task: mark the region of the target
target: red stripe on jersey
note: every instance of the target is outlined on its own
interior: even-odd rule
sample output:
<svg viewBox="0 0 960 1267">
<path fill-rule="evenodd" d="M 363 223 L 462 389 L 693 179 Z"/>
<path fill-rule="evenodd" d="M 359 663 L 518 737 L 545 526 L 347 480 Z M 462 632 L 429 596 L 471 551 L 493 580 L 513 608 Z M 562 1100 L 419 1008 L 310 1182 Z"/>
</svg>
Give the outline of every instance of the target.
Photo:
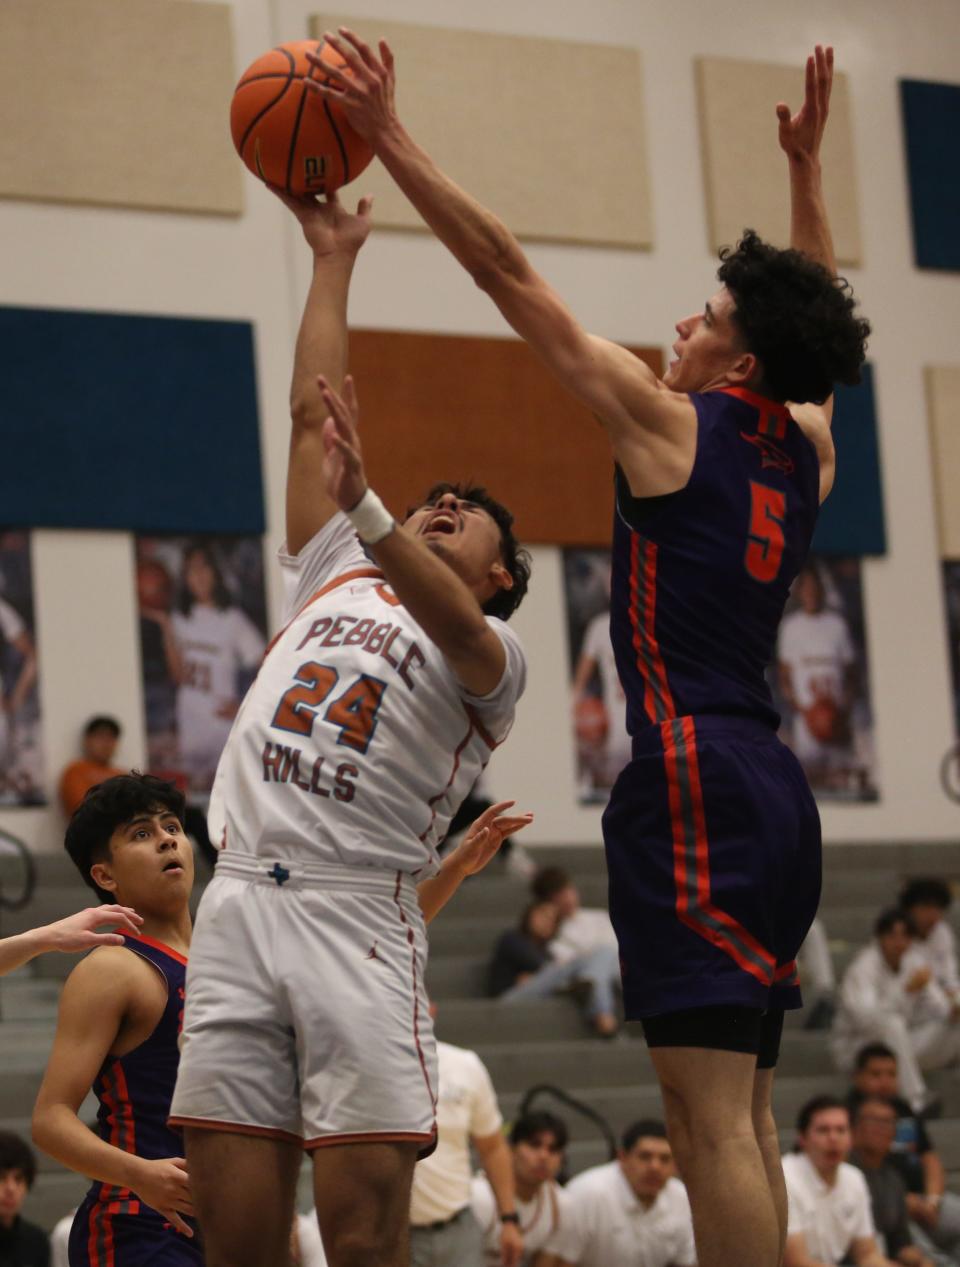
<svg viewBox="0 0 960 1267">
<path fill-rule="evenodd" d="M 643 539 L 636 533 L 631 533 L 630 619 L 633 630 L 633 646 L 636 653 L 636 666 L 644 682 L 644 708 L 651 721 L 660 722 L 677 714 L 655 632 L 657 552 L 656 544 Z"/>
<path fill-rule="evenodd" d="M 499 746 L 499 742 L 495 740 L 483 724 L 475 708 L 469 704 L 464 704 L 465 710 L 476 731 L 485 744 L 492 751 Z"/>
<path fill-rule="evenodd" d="M 677 721 L 664 723 L 661 730 L 663 740 L 674 847 L 674 872 L 677 889 L 676 906 L 678 916 L 684 924 L 732 957 L 738 966 L 766 986 L 773 985 L 776 967 L 775 958 L 745 927 L 711 901 L 709 843 L 696 748 L 696 736 L 693 717 L 679 718 L 680 733 L 678 746 Z M 689 839 L 692 834 L 694 845 L 694 875 L 692 884 L 688 866 Z M 685 804 L 680 768 L 682 763 L 689 786 L 689 801 Z"/>
<path fill-rule="evenodd" d="M 789 411 L 785 405 L 762 396 L 745 388 L 728 386 L 713 389 L 741 400 L 757 409 L 761 414 L 768 413 L 776 415 L 786 424 L 786 420 L 790 417 Z"/>
<path fill-rule="evenodd" d="M 144 934 L 138 932 L 136 933 L 128 933 L 127 936 L 134 938 L 163 952 L 184 966 L 188 963 L 187 957 L 180 952 L 174 949 L 165 943 Z"/>
<path fill-rule="evenodd" d="M 455 780 L 459 767 L 461 754 L 467 745 L 475 729 L 475 725 L 471 717 L 470 724 L 464 737 L 458 745 L 454 753 L 453 767 L 450 775 L 443 789 L 428 800 L 427 804 L 431 811 L 431 816 L 428 825 L 418 838 L 422 843 L 432 828 L 436 818 L 436 806 L 445 795 Z"/>
</svg>

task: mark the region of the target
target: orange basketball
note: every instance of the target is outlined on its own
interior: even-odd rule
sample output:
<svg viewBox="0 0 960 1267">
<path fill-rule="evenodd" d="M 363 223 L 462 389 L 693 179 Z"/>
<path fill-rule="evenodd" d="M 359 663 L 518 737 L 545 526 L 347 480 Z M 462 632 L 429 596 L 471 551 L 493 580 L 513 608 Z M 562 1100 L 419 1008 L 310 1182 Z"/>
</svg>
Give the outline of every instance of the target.
<svg viewBox="0 0 960 1267">
<path fill-rule="evenodd" d="M 588 746 L 600 746 L 606 738 L 608 727 L 608 719 L 602 699 L 592 696 L 584 696 L 577 703 L 575 709 L 575 727 L 578 740 Z"/>
<path fill-rule="evenodd" d="M 325 100 L 304 86 L 305 78 L 329 82 L 307 59 L 307 53 L 319 53 L 330 65 L 343 66 L 342 56 L 321 41 L 305 40 L 282 44 L 264 54 L 248 67 L 235 89 L 230 112 L 231 133 L 235 147 L 248 169 L 261 179 L 294 195 L 320 194 L 341 188 L 364 170 L 374 156 L 371 146 L 351 128 L 336 103 Z"/>
<path fill-rule="evenodd" d="M 815 739 L 822 743 L 837 742 L 840 719 L 839 711 L 835 702 L 827 696 L 821 696 L 816 699 L 804 713 L 807 728 Z"/>
</svg>

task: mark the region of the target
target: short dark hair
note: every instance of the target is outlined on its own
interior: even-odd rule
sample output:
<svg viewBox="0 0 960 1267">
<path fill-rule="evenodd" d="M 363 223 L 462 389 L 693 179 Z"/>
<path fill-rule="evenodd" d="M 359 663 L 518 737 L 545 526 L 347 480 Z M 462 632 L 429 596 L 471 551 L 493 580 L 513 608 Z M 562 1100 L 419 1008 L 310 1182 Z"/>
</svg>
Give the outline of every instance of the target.
<svg viewBox="0 0 960 1267">
<path fill-rule="evenodd" d="M 519 1117 L 513 1124 L 509 1133 L 508 1140 L 510 1145 L 533 1140 L 544 1133 L 554 1136 L 558 1150 L 565 1150 L 568 1140 L 568 1128 L 563 1120 L 547 1111 L 530 1111 Z"/>
<path fill-rule="evenodd" d="M 573 883 L 570 873 L 560 866 L 545 866 L 536 871 L 531 881 L 530 888 L 531 893 L 537 901 L 551 901 L 555 896 Z"/>
<path fill-rule="evenodd" d="M 506 620 L 516 611 L 527 592 L 531 569 L 530 553 L 520 545 L 513 531 L 514 515 L 490 495 L 484 487 L 467 482 L 440 482 L 433 485 L 426 494 L 421 505 L 433 505 L 446 493 L 452 493 L 460 500 L 472 502 L 488 513 L 500 530 L 502 560 L 513 581 L 512 589 L 499 589 L 483 606 L 484 613 Z M 408 517 L 417 508 L 408 508 Z"/>
<path fill-rule="evenodd" d="M 905 912 L 917 905 L 930 905 L 945 910 L 951 905 L 952 897 L 950 889 L 944 880 L 932 876 L 911 880 L 904 886 L 899 899 L 900 906 Z"/>
<path fill-rule="evenodd" d="M 744 339 L 748 350 L 758 358 L 764 393 L 778 401 L 823 403 L 831 393 L 835 383 L 854 384 L 859 381 L 870 324 L 854 314 L 855 302 L 848 283 L 799 251 L 778 249 L 762 240 L 753 229 L 746 229 L 736 247 L 721 250 L 718 279 L 728 289 L 736 306 L 731 318 Z"/>
<path fill-rule="evenodd" d="M 796 1129 L 799 1134 L 805 1134 L 811 1124 L 813 1119 L 818 1113 L 829 1110 L 841 1109 L 849 1115 L 850 1111 L 847 1103 L 833 1095 L 821 1094 L 810 1099 L 801 1107 L 796 1122 Z"/>
<path fill-rule="evenodd" d="M 656 1119 L 640 1119 L 629 1125 L 624 1131 L 621 1138 L 621 1148 L 623 1152 L 628 1153 L 633 1149 L 641 1138 L 649 1137 L 667 1140 L 668 1136 L 664 1123 Z"/>
<path fill-rule="evenodd" d="M 891 1100 L 875 1095 L 869 1095 L 858 1099 L 848 1106 L 852 1125 L 857 1123 L 865 1106 L 870 1105 L 878 1105 L 884 1108 L 893 1110 L 894 1116 L 894 1122 L 896 1122 L 896 1109 Z"/>
<path fill-rule="evenodd" d="M 20 1170 L 23 1174 L 28 1189 L 32 1187 L 36 1174 L 36 1161 L 33 1151 L 21 1137 L 13 1132 L 2 1130 L 0 1134 L 0 1173 L 11 1170 Z"/>
<path fill-rule="evenodd" d="M 896 1055 L 889 1046 L 879 1041 L 875 1041 L 865 1045 L 857 1051 L 854 1064 L 854 1072 L 862 1072 L 872 1059 L 893 1059 L 896 1063 Z"/>
<path fill-rule="evenodd" d="M 110 731 L 115 738 L 119 738 L 121 731 L 121 727 L 118 721 L 110 715 L 95 715 L 88 720 L 84 727 L 83 734 L 86 737 L 97 731 L 102 729 Z"/>
<path fill-rule="evenodd" d="M 150 775 L 134 771 L 128 774 L 114 776 L 90 789 L 74 813 L 67 828 L 64 842 L 65 848 L 84 880 L 103 901 L 113 901 L 115 896 L 98 887 L 89 874 L 94 863 L 107 861 L 110 839 L 115 830 L 141 813 L 171 812 L 183 823 L 186 798 L 173 784 Z"/>
<path fill-rule="evenodd" d="M 909 929 L 909 921 L 905 912 L 899 907 L 892 907 L 885 910 L 878 916 L 874 926 L 874 935 L 878 937 L 892 932 L 898 923 L 902 923 Z"/>
</svg>

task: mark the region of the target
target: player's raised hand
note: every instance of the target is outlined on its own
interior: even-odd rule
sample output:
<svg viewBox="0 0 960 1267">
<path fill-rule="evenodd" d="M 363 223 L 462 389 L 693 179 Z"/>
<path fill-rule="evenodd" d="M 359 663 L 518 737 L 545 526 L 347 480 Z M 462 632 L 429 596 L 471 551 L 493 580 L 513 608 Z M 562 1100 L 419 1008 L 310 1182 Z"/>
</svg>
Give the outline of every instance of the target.
<svg viewBox="0 0 960 1267">
<path fill-rule="evenodd" d="M 192 1238 L 193 1230 L 180 1215 L 194 1216 L 195 1212 L 190 1193 L 186 1159 L 176 1157 L 156 1160 L 138 1159 L 140 1163 L 139 1172 L 131 1187 L 143 1201 L 161 1214 L 178 1232 Z"/>
<path fill-rule="evenodd" d="M 91 907 L 37 930 L 37 937 L 44 951 L 81 952 L 102 945 L 119 945 L 124 943 L 119 929 L 136 934 L 143 922 L 142 917 L 131 907 L 113 904 L 105 904 L 95 907 Z M 110 925 L 110 931 L 98 932 L 105 925 Z"/>
<path fill-rule="evenodd" d="M 529 825 L 533 820 L 533 813 L 510 815 L 506 812 L 516 804 L 513 800 L 493 804 L 477 818 L 467 831 L 457 849 L 457 859 L 466 875 L 474 874 L 482 870 L 498 852 L 504 840 Z"/>
<path fill-rule="evenodd" d="M 308 60 L 324 74 L 324 83 L 311 79 L 303 80 L 305 88 L 337 103 L 353 129 L 376 148 L 378 140 L 398 124 L 395 106 L 395 64 L 393 54 L 386 42 L 381 40 L 378 45 L 379 56 L 354 31 L 341 26 L 336 34 L 324 32 L 323 41 L 343 57 L 350 73 L 332 66 L 317 55 L 308 54 Z"/>
<path fill-rule="evenodd" d="M 358 429 L 359 411 L 354 381 L 350 375 L 344 381 L 342 396 L 336 393 L 324 377 L 319 375 L 317 382 L 325 403 L 330 412 L 323 425 L 322 436 L 324 448 L 324 475 L 328 493 L 340 509 L 347 511 L 352 509 L 359 503 L 367 489 Z"/>
<path fill-rule="evenodd" d="M 294 197 L 275 186 L 267 186 L 298 220 L 308 244 L 317 258 L 342 254 L 352 257 L 358 252 L 369 234 L 371 226 L 372 197 L 365 196 L 360 199 L 355 213 L 349 212 L 340 201 L 336 191 L 328 192 L 323 200 L 313 195 Z"/>
<path fill-rule="evenodd" d="M 785 102 L 777 103 L 776 112 L 779 123 L 779 144 L 790 160 L 817 159 L 828 114 L 833 80 L 834 48 L 817 45 L 813 54 L 807 58 L 804 101 L 799 111 L 793 115 Z"/>
</svg>

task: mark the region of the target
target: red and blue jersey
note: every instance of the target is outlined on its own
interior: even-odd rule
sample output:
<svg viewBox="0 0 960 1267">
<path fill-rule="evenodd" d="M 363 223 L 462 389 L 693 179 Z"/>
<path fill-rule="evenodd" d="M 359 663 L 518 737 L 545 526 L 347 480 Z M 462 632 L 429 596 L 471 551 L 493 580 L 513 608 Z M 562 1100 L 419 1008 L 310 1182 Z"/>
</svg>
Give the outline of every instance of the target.
<svg viewBox="0 0 960 1267">
<path fill-rule="evenodd" d="M 147 936 L 124 934 L 124 945 L 154 966 L 167 985 L 167 1000 L 162 1014 L 151 1035 L 125 1056 L 107 1056 L 91 1088 L 99 1101 L 96 1128 L 102 1139 L 117 1148 L 150 1160 L 184 1156 L 182 1132 L 166 1125 L 179 1064 L 179 1036 L 182 1027 L 187 959 L 181 953 Z M 94 1181 L 76 1215 L 70 1238 L 70 1266 L 121 1267 L 136 1263 L 199 1263 L 199 1247 L 167 1225 L 159 1213 L 144 1204 L 132 1190 Z"/>
<path fill-rule="evenodd" d="M 726 388 L 690 396 L 698 417 L 696 456 L 689 481 L 683 489 L 662 497 L 634 499 L 622 471 L 617 469 L 611 605 L 611 639 L 627 703 L 627 729 L 634 737 L 649 726 L 682 716 L 710 714 L 752 718 L 776 728 L 779 721 L 764 674 L 775 653 L 777 632 L 791 585 L 808 554 L 819 505 L 819 461 L 813 446 L 784 407 L 741 388 Z"/>
</svg>

